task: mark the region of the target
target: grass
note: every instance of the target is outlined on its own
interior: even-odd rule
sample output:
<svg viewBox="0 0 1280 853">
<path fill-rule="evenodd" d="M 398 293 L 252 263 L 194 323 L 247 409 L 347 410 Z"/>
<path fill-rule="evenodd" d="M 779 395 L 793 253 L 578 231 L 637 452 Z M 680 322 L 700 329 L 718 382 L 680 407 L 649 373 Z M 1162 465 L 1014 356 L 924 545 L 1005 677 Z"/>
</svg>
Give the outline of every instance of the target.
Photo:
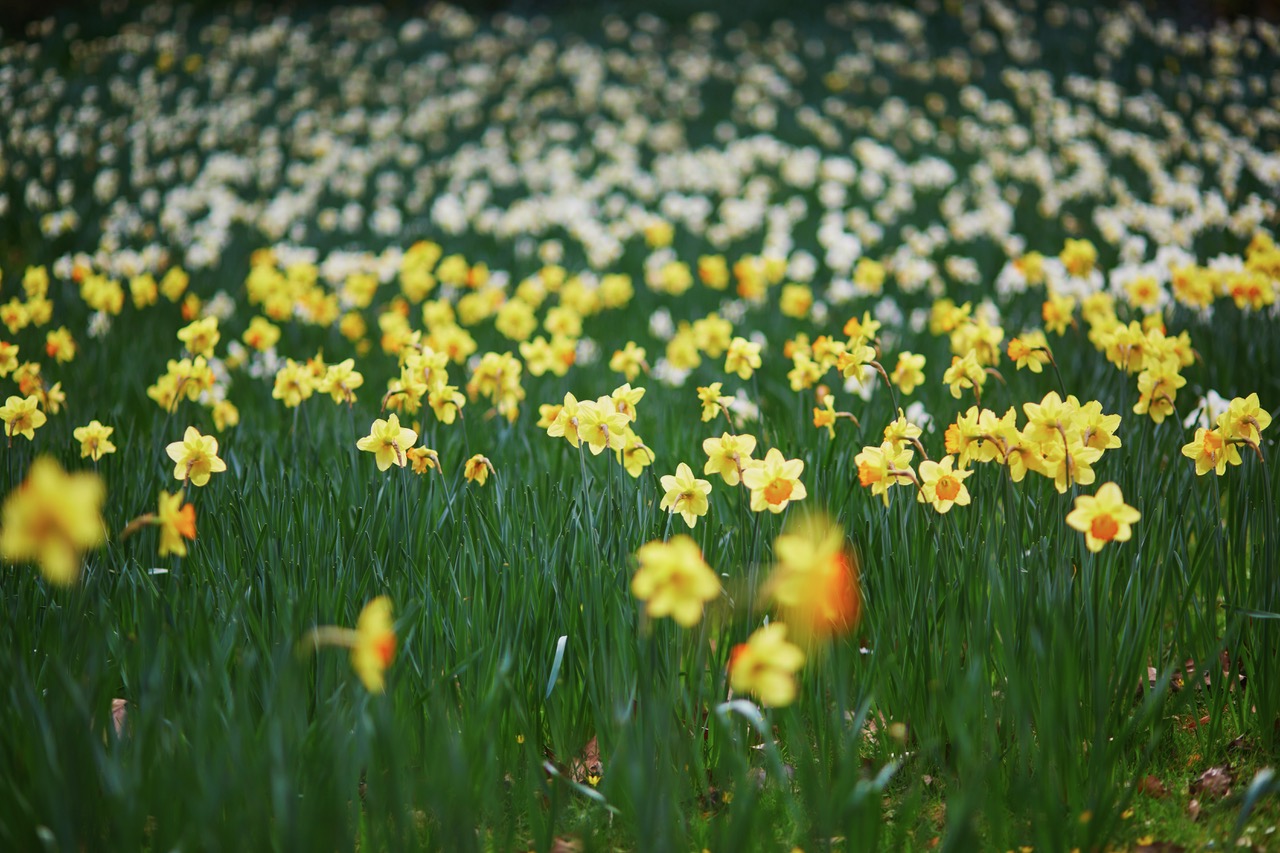
<svg viewBox="0 0 1280 853">
<path fill-rule="evenodd" d="M 103 476 L 108 543 L 86 555 L 81 582 L 63 590 L 23 563 L 0 574 L 0 846 L 5 849 L 556 850 L 571 840 L 589 850 L 1131 849 L 1157 841 L 1197 848 L 1246 843 L 1273 850 L 1280 806 L 1264 772 L 1276 764 L 1280 707 L 1280 572 L 1274 441 L 1222 477 L 1200 477 L 1179 450 L 1192 437 L 1179 421 L 1211 387 L 1229 398 L 1258 391 L 1267 411 L 1280 405 L 1280 358 L 1273 312 L 1243 312 L 1222 298 L 1208 320 L 1176 306 L 1164 318 L 1171 334 L 1187 328 L 1202 360 L 1187 368 L 1176 415 L 1159 424 L 1132 412 L 1136 385 L 1088 341 L 1084 324 L 1050 340 L 1066 390 L 1122 416 L 1122 444 L 1098 462 L 1098 484 L 1113 480 L 1142 515 L 1131 540 L 1091 554 L 1065 519 L 1082 487 L 1061 495 L 1039 475 L 1015 484 L 999 465 L 979 465 L 967 483 L 974 501 L 942 517 L 899 487 L 886 505 L 860 487 L 855 456 L 896 414 L 884 384 L 866 400 L 835 390 L 860 423 L 840 422 L 834 440 L 811 424 L 813 393 L 791 391 L 781 344 L 799 333 L 833 333 L 876 299 L 835 307 L 827 323 L 783 317 L 773 300 L 750 309 L 734 333 L 760 332 L 769 343 L 760 372 L 741 382 L 708 357 L 681 388 L 647 377 L 636 426 L 658 461 L 635 480 L 610 458 L 578 451 L 535 426 L 538 404 L 608 393 L 621 382 L 607 355 L 630 339 L 661 353 L 648 320 L 661 307 L 686 320 L 721 309 L 724 295 L 698 285 L 678 300 L 643 286 L 645 251 L 636 238 L 614 267 L 637 282 L 631 304 L 584 321 L 604 356 L 563 378 L 524 376 L 525 403 L 510 425 L 473 400 L 452 427 L 423 414 L 421 443 L 439 451 L 444 473 L 380 472 L 354 442 L 367 432 L 397 361 L 377 348 L 362 354 L 335 328 L 285 322 L 277 351 L 295 358 L 355 356 L 366 381 L 352 409 L 316 394 L 295 415 L 271 397 L 271 382 L 234 370 L 227 388 L 243 422 L 217 436 L 228 470 L 191 494 L 200 530 L 186 559 L 158 558 L 152 530 L 121 541 L 117 533 L 176 484 L 164 448 L 190 424 L 212 432 L 209 410 L 189 401 L 166 414 L 145 393 L 179 349 L 180 306 L 125 307 L 104 338 L 87 336 L 91 313 L 73 281 L 54 279 L 55 325 L 71 328 L 81 352 L 65 366 L 41 357 L 45 379 L 66 387 L 66 411 L 6 449 L 4 493 L 13 494 L 38 454 Z M 781 516 L 749 512 L 746 492 L 715 481 L 709 513 L 690 532 L 726 589 L 695 628 L 647 619 L 629 589 L 638 547 L 686 529 L 661 508 L 660 476 L 685 461 L 700 472 L 703 440 L 725 426 L 700 422 L 694 387 L 723 380 L 761 408 L 742 429 L 804 463 L 805 502 Z M 841 525 L 861 568 L 862 620 L 851 633 L 809 655 L 794 704 L 764 709 L 728 691 L 729 652 L 762 622 L 759 595 L 774 560 L 773 541 L 796 513 L 819 507 Z M 398 649 L 384 695 L 367 693 L 341 650 L 300 657 L 295 645 L 314 625 L 354 625 L 365 602 L 384 593 L 395 602 Z M 905 348 L 928 356 L 927 383 L 909 397 L 933 416 L 921 442 L 938 459 L 946 426 L 973 401 L 952 399 L 940 379 L 951 345 L 902 322 L 883 358 Z M 238 230 L 216 266 L 193 272 L 192 291 L 205 301 L 225 290 L 237 309 L 222 325 L 221 357 L 254 316 L 243 287 L 251 252 L 269 241 Z M 9 235 L 5 293 L 16 291 L 23 267 L 96 245 L 96 226 L 48 240 L 21 214 Z M 998 414 L 1056 390 L 1053 372 L 1033 376 L 1004 361 L 981 401 Z M 466 233 L 441 243 L 521 279 L 542 265 L 490 236 Z M 93 417 L 114 426 L 118 450 L 95 466 L 80 458 L 71 431 Z M 1059 219 L 1039 223 L 1029 188 L 1018 214 L 1033 248 L 1054 255 L 1069 232 Z M 1040 322 L 1041 291 L 1000 302 L 1006 337 Z M 1223 797 L 1191 788 L 1205 770 L 1228 765 L 1234 782 Z M 465 481 L 463 460 L 484 453 L 497 472 L 485 487 Z M 994 278 L 1004 250 L 985 238 L 965 247 Z M 1196 256 L 1244 251 L 1240 240 L 1214 232 L 1202 237 Z M 482 352 L 514 350 L 486 319 L 471 329 Z M 677 229 L 677 256 L 693 265 L 708 244 Z M 24 357 L 43 352 L 45 328 L 14 334 Z M 73 63 L 56 67 L 79 86 L 109 72 Z M 307 218 L 305 238 L 327 251 L 346 247 Z M 904 317 L 933 297 L 889 289 Z M 371 328 L 399 288 L 389 281 L 366 313 Z M 991 290 L 949 282 L 950 296 L 977 301 Z M 894 248 L 924 214 L 888 229 L 886 250 Z M 711 97 L 693 135 L 725 118 Z M 550 31 L 569 40 L 581 25 L 566 14 Z M 111 724 L 115 698 L 129 703 L 122 733 Z M 597 742 L 601 769 L 583 766 L 583 748 Z M 927 33 L 945 38 L 950 20 L 940 11 Z M 925 91 L 904 76 L 898 92 L 917 100 Z M 1142 185 L 1136 166 L 1118 162 L 1115 173 Z M 387 240 L 366 231 L 351 242 L 378 248 Z M 821 255 L 807 222 L 796 241 Z M 957 168 L 982 158 L 976 150 L 955 152 Z M 803 92 L 813 102 L 822 90 L 813 74 Z M 1103 267 L 1121 262 L 1101 239 Z M 567 267 L 586 266 L 571 243 Z M 1001 94 L 993 72 L 977 80 Z M 941 194 L 919 193 L 922 210 Z"/>
</svg>

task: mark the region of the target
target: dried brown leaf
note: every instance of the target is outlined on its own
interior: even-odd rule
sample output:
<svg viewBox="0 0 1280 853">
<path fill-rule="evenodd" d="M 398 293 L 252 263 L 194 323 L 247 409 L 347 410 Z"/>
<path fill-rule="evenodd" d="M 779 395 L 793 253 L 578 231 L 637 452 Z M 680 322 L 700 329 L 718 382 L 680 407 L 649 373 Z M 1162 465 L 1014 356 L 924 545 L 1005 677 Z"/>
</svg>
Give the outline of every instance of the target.
<svg viewBox="0 0 1280 853">
<path fill-rule="evenodd" d="M 1166 797 L 1169 793 L 1167 788 L 1161 780 L 1152 775 L 1147 775 L 1139 782 L 1138 787 L 1139 792 L 1153 798 L 1160 799 Z"/>
<path fill-rule="evenodd" d="M 1217 766 L 1208 769 L 1189 784 L 1189 792 L 1194 795 L 1218 799 L 1222 798 L 1230 792 L 1233 779 L 1229 766 Z"/>
</svg>

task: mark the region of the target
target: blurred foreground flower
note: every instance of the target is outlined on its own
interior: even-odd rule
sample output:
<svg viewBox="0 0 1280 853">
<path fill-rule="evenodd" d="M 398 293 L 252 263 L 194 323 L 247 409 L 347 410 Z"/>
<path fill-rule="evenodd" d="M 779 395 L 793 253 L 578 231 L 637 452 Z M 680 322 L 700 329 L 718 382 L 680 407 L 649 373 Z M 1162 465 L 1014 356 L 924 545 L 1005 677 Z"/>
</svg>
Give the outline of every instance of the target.
<svg viewBox="0 0 1280 853">
<path fill-rule="evenodd" d="M 1066 519 L 1068 525 L 1085 534 L 1087 547 L 1091 552 L 1099 552 L 1108 541 L 1128 541 L 1132 534 L 1131 525 L 1140 520 L 1141 514 L 1133 507 L 1126 504 L 1119 486 L 1112 481 L 1102 485 L 1094 496 L 1081 495 L 1076 498 L 1075 507 Z"/>
<path fill-rule="evenodd" d="M 384 674 L 395 658 L 396 638 L 392 615 L 392 603 L 388 596 L 379 596 L 366 604 L 358 619 L 357 626 L 354 630 L 337 626 L 320 626 L 313 629 L 299 645 L 299 653 L 317 650 L 322 646 L 338 646 L 350 649 L 353 669 L 370 693 L 382 693 L 385 688 Z"/>
<path fill-rule="evenodd" d="M 796 689 L 795 673 L 803 666 L 805 659 L 804 651 L 786 640 L 787 626 L 779 621 L 757 629 L 745 642 L 734 647 L 730 655 L 729 668 L 730 686 L 735 693 L 752 693 L 767 707 L 785 707 L 795 700 Z"/>
<path fill-rule="evenodd" d="M 5 498 L 0 525 L 0 556 L 11 562 L 35 561 L 50 583 L 66 586 L 77 580 L 80 574 L 82 552 L 100 546 L 105 538 L 101 507 L 105 497 L 105 486 L 98 475 L 91 473 L 67 474 L 55 460 L 41 456 L 32 465 L 26 480 Z"/>
<path fill-rule="evenodd" d="M 793 628 L 797 639 L 802 645 L 812 640 L 823 641 L 848 633 L 858 623 L 861 605 L 857 559 L 846 545 L 843 530 L 824 515 L 813 514 L 790 523 L 773 545 L 776 562 L 765 588 L 765 595 L 775 603 L 784 621 Z"/>
<path fill-rule="evenodd" d="M 632 580 L 631 589 L 636 598 L 646 603 L 646 613 L 653 619 L 670 616 L 683 627 L 692 627 L 701 620 L 705 603 L 719 596 L 721 587 L 718 577 L 706 562 L 696 542 L 689 535 L 678 535 L 666 542 L 656 540 L 641 547 L 636 554 L 640 566 Z"/>
</svg>

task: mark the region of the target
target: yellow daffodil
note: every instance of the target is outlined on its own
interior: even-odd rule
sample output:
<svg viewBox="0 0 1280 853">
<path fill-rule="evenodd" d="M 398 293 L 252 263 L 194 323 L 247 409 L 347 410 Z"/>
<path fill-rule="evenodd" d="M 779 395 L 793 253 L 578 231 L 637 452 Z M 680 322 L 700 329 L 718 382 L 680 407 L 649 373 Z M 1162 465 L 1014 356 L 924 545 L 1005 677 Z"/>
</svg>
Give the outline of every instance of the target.
<svg viewBox="0 0 1280 853">
<path fill-rule="evenodd" d="M 160 527 L 159 544 L 159 556 L 163 557 L 171 553 L 184 558 L 187 554 L 186 539 L 194 540 L 196 536 L 196 516 L 194 507 L 191 503 L 183 504 L 183 489 L 173 494 L 162 491 L 159 500 L 159 506 L 154 523 Z"/>
<path fill-rule="evenodd" d="M 98 420 L 94 419 L 85 426 L 73 429 L 73 437 L 81 446 L 81 458 L 89 458 L 96 462 L 104 455 L 116 452 L 116 447 L 109 439 L 115 428 L 102 425 Z"/>
<path fill-rule="evenodd" d="M 721 585 L 718 577 L 705 561 L 697 543 L 687 535 L 677 535 L 666 541 L 654 541 L 642 546 L 635 554 L 640 565 L 632 580 L 631 589 L 634 596 L 645 603 L 648 616 L 655 619 L 670 616 L 680 625 L 687 628 L 696 625 L 702 618 L 704 605 L 720 595 Z"/>
<path fill-rule="evenodd" d="M 466 461 L 464 469 L 464 475 L 467 480 L 481 486 L 485 485 L 490 474 L 496 472 L 490 460 L 482 454 L 475 454 Z"/>
<path fill-rule="evenodd" d="M 0 418 L 5 426 L 5 434 L 11 446 L 13 436 L 18 435 L 30 440 L 34 440 L 34 431 L 46 423 L 48 417 L 38 408 L 39 398 L 33 394 L 26 397 L 12 396 L 8 397 L 4 406 L 0 408 Z"/>
<path fill-rule="evenodd" d="M 962 481 L 972 474 L 971 470 L 953 470 L 954 460 L 953 456 L 945 456 L 940 463 L 929 460 L 922 461 L 919 466 L 920 488 L 917 495 L 918 501 L 930 503 L 938 513 L 946 514 L 954 505 L 967 506 L 970 502 L 970 494 Z"/>
<path fill-rule="evenodd" d="M 1132 533 L 1131 525 L 1139 521 L 1142 515 L 1133 507 L 1126 504 L 1119 486 L 1111 481 L 1102 485 L 1094 496 L 1080 495 L 1075 500 L 1075 507 L 1066 519 L 1068 525 L 1085 534 L 1088 550 L 1098 552 L 1110 541 L 1124 542 L 1130 540 Z"/>
<path fill-rule="evenodd" d="M 777 607 L 785 622 L 796 630 L 796 639 L 802 644 L 814 640 L 821 641 L 850 632 L 859 619 L 861 602 L 857 561 L 846 545 L 843 531 L 823 515 L 809 515 L 789 525 L 774 543 L 775 563 L 764 591 Z"/>
<path fill-rule="evenodd" d="M 184 433 L 183 440 L 171 443 L 166 447 L 166 453 L 175 464 L 174 475 L 177 480 L 190 481 L 194 486 L 203 487 L 209 480 L 212 473 L 226 471 L 226 464 L 218 455 L 218 442 L 215 437 L 202 435 L 194 426 L 189 426 Z"/>
<path fill-rule="evenodd" d="M 98 547 L 106 539 L 101 509 L 106 493 L 102 480 L 94 473 L 67 474 L 55 460 L 41 456 L 32 463 L 26 480 L 6 496 L 0 515 L 0 556 L 11 562 L 35 562 L 48 581 L 57 585 L 69 585 L 80 576 L 82 552 Z"/>
<path fill-rule="evenodd" d="M 372 424 L 370 434 L 357 440 L 357 449 L 375 454 L 375 460 L 379 471 L 385 471 L 393 464 L 403 468 L 407 460 L 406 452 L 416 443 L 418 435 L 416 431 L 401 426 L 398 416 L 393 412 L 388 419 L 376 419 Z"/>
<path fill-rule="evenodd" d="M 766 510 L 778 514 L 792 502 L 802 500 L 808 495 L 805 486 L 799 479 L 804 469 L 804 461 L 797 459 L 787 460 L 777 448 L 771 448 L 762 460 L 754 461 L 742 474 L 742 484 L 751 490 L 750 508 L 757 513 Z"/>
<path fill-rule="evenodd" d="M 703 449 L 708 457 L 703 473 L 707 475 L 720 474 L 727 485 L 736 486 L 740 481 L 741 476 L 754 460 L 751 456 L 757 446 L 756 437 L 749 435 L 734 435 L 725 432 L 720 438 L 707 438 L 703 443 Z"/>
<path fill-rule="evenodd" d="M 925 356 L 905 351 L 899 354 L 896 364 L 890 375 L 890 379 L 904 395 L 910 395 L 916 388 L 924 383 L 925 379 L 923 369 L 926 362 Z"/>
<path fill-rule="evenodd" d="M 696 524 L 697 518 L 706 514 L 709 505 L 708 498 L 712 488 L 710 481 L 696 478 L 688 465 L 682 462 L 678 465 L 676 474 L 661 477 L 660 482 L 665 493 L 660 504 L 661 509 L 680 513 L 689 527 L 693 528 Z"/>
<path fill-rule="evenodd" d="M 593 455 L 597 455 L 607 449 L 617 451 L 622 449 L 628 429 L 628 419 L 624 414 L 618 411 L 611 397 L 602 396 L 589 406 L 584 403 L 581 408 L 578 431 L 582 441 L 586 442 Z"/>
<path fill-rule="evenodd" d="M 394 660 L 397 644 L 394 626 L 392 604 L 388 596 L 380 596 L 367 603 L 361 612 L 355 630 L 336 626 L 322 626 L 313 629 L 299 647 L 300 652 L 310 651 L 326 645 L 350 648 L 352 667 L 369 693 L 380 694 L 385 690 L 385 672 Z"/>
<path fill-rule="evenodd" d="M 713 381 L 710 385 L 696 389 L 702 406 L 702 421 L 708 422 L 719 416 L 722 410 L 727 410 L 733 402 L 733 396 L 722 395 L 722 383 Z"/>
<path fill-rule="evenodd" d="M 210 359 L 213 355 L 214 348 L 220 339 L 217 316 L 211 316 L 195 321 L 177 332 L 177 337 L 193 357 L 199 355 Z"/>
<path fill-rule="evenodd" d="M 635 380 L 642 371 L 647 372 L 649 368 L 646 360 L 646 350 L 638 346 L 632 341 L 628 341 L 623 349 L 615 351 L 610 360 L 609 369 L 623 374 L 628 382 Z"/>
<path fill-rule="evenodd" d="M 435 450 L 421 446 L 414 446 L 405 451 L 414 473 L 423 474 L 430 470 L 442 471 L 439 455 Z"/>
<path fill-rule="evenodd" d="M 750 379 L 755 369 L 759 369 L 762 363 L 760 352 L 761 348 L 759 344 L 747 340 L 741 337 L 734 337 L 731 342 L 726 354 L 725 373 L 736 373 L 743 380 Z"/>
<path fill-rule="evenodd" d="M 1237 445 L 1227 440 L 1220 427 L 1215 429 L 1198 428 L 1193 441 L 1183 446 L 1181 450 L 1182 455 L 1194 460 L 1196 464 L 1196 472 L 1198 476 L 1203 475 L 1212 470 L 1220 477 L 1225 473 L 1227 465 L 1241 465 L 1242 461 Z"/>
<path fill-rule="evenodd" d="M 908 448 L 896 448 L 889 442 L 884 442 L 878 447 L 868 446 L 855 456 L 860 485 L 871 488 L 872 494 L 881 496 L 886 506 L 888 505 L 888 490 L 891 486 L 911 483 L 914 476 L 909 466 L 914 452 Z"/>
<path fill-rule="evenodd" d="M 805 663 L 805 655 L 801 648 L 787 641 L 787 626 L 779 621 L 757 629 L 745 642 L 734 647 L 731 653 L 729 667 L 730 685 L 734 692 L 754 695 L 765 705 L 771 707 L 785 707 L 794 701 L 797 690 L 795 675 Z"/>
</svg>

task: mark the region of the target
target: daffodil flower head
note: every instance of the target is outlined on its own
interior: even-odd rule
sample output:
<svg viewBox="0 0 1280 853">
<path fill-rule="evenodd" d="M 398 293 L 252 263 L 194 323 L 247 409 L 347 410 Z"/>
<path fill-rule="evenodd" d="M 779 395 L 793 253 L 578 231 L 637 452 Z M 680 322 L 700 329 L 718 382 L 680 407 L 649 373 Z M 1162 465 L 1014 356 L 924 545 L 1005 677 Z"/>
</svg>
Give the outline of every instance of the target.
<svg viewBox="0 0 1280 853">
<path fill-rule="evenodd" d="M 659 480 L 665 492 L 660 504 L 661 509 L 680 513 L 688 526 L 692 529 L 696 524 L 697 518 L 705 515 L 709 506 L 708 496 L 712 488 L 710 481 L 696 478 L 688 465 L 682 462 L 678 465 L 676 475 L 665 475 Z"/>
<path fill-rule="evenodd" d="M 847 545 L 841 528 L 824 515 L 814 513 L 790 522 L 774 544 L 775 563 L 764 591 L 765 596 L 776 606 L 783 620 L 794 629 L 797 641 L 802 645 L 846 634 L 853 629 L 859 618 L 861 601 L 857 560 Z"/>
<path fill-rule="evenodd" d="M 806 488 L 799 478 L 804 471 L 804 461 L 797 459 L 787 460 L 777 448 L 771 448 L 763 459 L 756 461 L 742 473 L 742 484 L 751 490 L 750 508 L 756 512 L 767 510 L 775 514 L 782 512 L 791 502 L 802 500 L 807 496 Z"/>
<path fill-rule="evenodd" d="M 709 475 L 720 474 L 726 485 L 735 486 L 739 484 L 742 474 L 754 461 L 751 455 L 755 450 L 757 442 L 755 437 L 747 434 L 741 435 L 723 433 L 720 438 L 707 438 L 703 443 L 703 449 L 708 457 L 703 473 Z"/>
<path fill-rule="evenodd" d="M 73 430 L 73 437 L 81 446 L 81 458 L 89 458 L 96 462 L 100 460 L 102 456 L 116 452 L 116 447 L 109 439 L 115 428 L 102 425 L 98 420 L 94 419 L 87 425 Z"/>
<path fill-rule="evenodd" d="M 801 648 L 787 640 L 787 626 L 779 621 L 758 628 L 746 642 L 735 646 L 731 653 L 729 666 L 730 686 L 735 692 L 755 695 L 764 705 L 771 707 L 785 707 L 794 701 L 797 690 L 795 675 L 805 663 L 805 654 Z"/>
<path fill-rule="evenodd" d="M 687 535 L 680 534 L 667 541 L 652 541 L 641 547 L 636 554 L 639 567 L 632 580 L 631 589 L 636 598 L 646 603 L 646 614 L 655 619 L 670 616 L 680 625 L 687 628 L 696 625 L 702 618 L 704 605 L 720 596 L 721 586 L 719 579 L 705 561 L 695 541 Z"/>
<path fill-rule="evenodd" d="M 401 426 L 398 416 L 394 412 L 386 419 L 376 419 L 372 424 L 370 434 L 357 440 L 357 449 L 374 453 L 378 471 L 385 471 L 394 464 L 403 468 L 407 461 L 407 452 L 416 442 L 418 435 L 416 431 Z"/>
<path fill-rule="evenodd" d="M 166 453 L 175 464 L 174 473 L 175 479 L 189 481 L 198 488 L 207 484 L 212 473 L 222 472 L 226 470 L 226 464 L 218 455 L 218 442 L 215 437 L 203 435 L 193 426 L 188 426 L 181 441 L 170 443 L 166 448 Z"/>
<path fill-rule="evenodd" d="M 1070 527 L 1085 534 L 1088 550 L 1098 553 L 1109 541 L 1124 542 L 1132 537 L 1132 525 L 1140 520 L 1141 514 L 1133 507 L 1126 504 L 1119 486 L 1111 481 L 1100 486 L 1095 496 L 1081 495 L 1075 499 L 1075 507 L 1065 520 Z"/>
<path fill-rule="evenodd" d="M 106 492 L 103 481 L 94 473 L 67 474 L 55 460 L 42 456 L 33 461 L 26 480 L 6 496 L 0 514 L 0 556 L 11 562 L 35 562 L 50 583 L 65 586 L 72 583 L 80 576 L 82 552 L 101 546 L 105 538 L 105 527 L 101 512 Z"/>
</svg>

